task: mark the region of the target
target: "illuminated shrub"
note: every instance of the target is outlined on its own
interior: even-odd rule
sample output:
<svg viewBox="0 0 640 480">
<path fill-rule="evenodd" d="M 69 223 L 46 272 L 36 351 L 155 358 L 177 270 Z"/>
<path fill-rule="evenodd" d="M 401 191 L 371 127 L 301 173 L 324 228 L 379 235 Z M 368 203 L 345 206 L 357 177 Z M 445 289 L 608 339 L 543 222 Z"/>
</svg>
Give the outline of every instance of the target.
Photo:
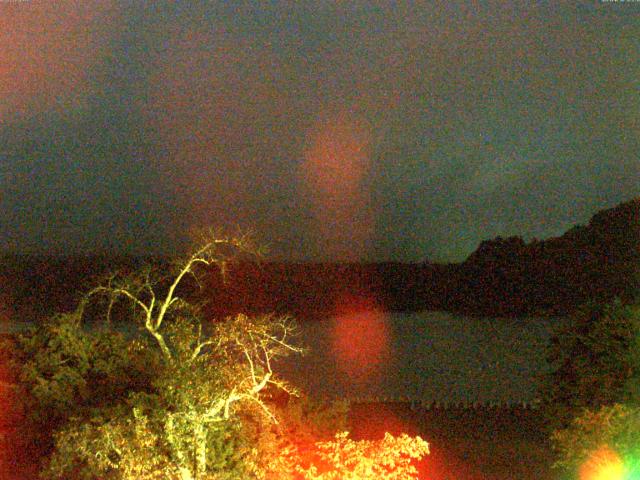
<svg viewBox="0 0 640 480">
<path fill-rule="evenodd" d="M 565 429 L 555 431 L 552 436 L 552 441 L 558 455 L 555 467 L 580 480 L 620 480 L 639 478 L 640 472 L 638 461 L 640 457 L 640 408 L 616 404 L 612 406 L 605 406 L 596 411 L 586 410 Z"/>
<path fill-rule="evenodd" d="M 223 239 L 208 235 L 192 253 L 162 272 L 150 268 L 127 275 L 113 275 L 91 290 L 83 299 L 75 312 L 56 316 L 43 325 L 19 337 L 15 360 L 26 403 L 36 424 L 45 427 L 47 445 L 43 454 L 48 458 L 42 477 L 56 479 L 76 479 L 149 480 L 153 479 L 200 480 L 211 478 L 251 478 L 251 450 L 243 441 L 240 422 L 244 415 L 259 414 L 272 421 L 276 420 L 267 399 L 270 389 L 294 393 L 272 368 L 272 363 L 280 357 L 302 351 L 291 342 L 296 328 L 290 318 L 265 315 L 250 318 L 241 314 L 207 325 L 199 306 L 180 296 L 182 280 L 209 273 L 201 267 L 223 267 L 229 252 L 219 250 L 221 246 L 245 252 L 251 249 L 245 238 Z M 128 335 L 119 334 L 113 327 L 112 314 L 120 308 L 128 314 L 124 319 L 131 330 Z M 104 320 L 94 329 L 85 328 L 85 320 L 93 306 Z"/>
<path fill-rule="evenodd" d="M 48 479 L 172 480 L 289 480 L 371 479 L 382 480 L 409 480 L 418 474 L 411 461 L 428 454 L 428 445 L 420 438 L 386 436 L 379 441 L 353 441 L 343 432 L 346 411 L 344 403 L 329 407 L 294 402 L 280 412 L 277 408 L 277 395 L 297 395 L 297 391 L 273 371 L 279 358 L 302 351 L 295 343 L 295 324 L 287 317 L 263 315 L 250 318 L 241 314 L 206 325 L 201 308 L 181 295 L 181 280 L 209 273 L 201 267 L 224 267 L 228 253 L 219 246 L 244 252 L 252 250 L 243 239 L 221 239 L 209 236 L 193 253 L 174 264 L 167 273 L 150 268 L 127 275 L 113 275 L 91 290 L 82 300 L 75 312 L 53 316 L 49 321 L 19 337 L 16 352 L 12 354 L 32 427 L 45 435 L 44 464 L 41 476 Z M 111 318 L 116 311 L 124 312 L 128 334 L 118 333 Z M 96 318 L 104 320 L 91 329 L 85 325 L 93 307 Z"/>
<path fill-rule="evenodd" d="M 630 304 L 615 301 L 607 305 L 592 303 L 579 310 L 572 318 L 553 338 L 550 360 L 556 368 L 548 378 L 545 401 L 551 422 L 557 428 L 550 437 L 557 453 L 556 467 L 578 480 L 627 480 L 640 478 L 637 460 L 640 456 L 640 404 L 640 307 L 638 302 Z"/>
<path fill-rule="evenodd" d="M 380 440 L 371 441 L 367 440 L 353 440 L 348 437 L 348 432 L 342 432 L 335 435 L 333 440 L 317 442 L 314 448 L 302 454 L 290 451 L 283 452 L 285 456 L 292 456 L 297 459 L 294 469 L 295 473 L 294 478 L 309 480 L 409 480 L 417 478 L 418 472 L 412 461 L 419 460 L 429 453 L 428 443 L 419 437 L 411 437 L 405 434 L 394 436 L 388 433 Z"/>
</svg>

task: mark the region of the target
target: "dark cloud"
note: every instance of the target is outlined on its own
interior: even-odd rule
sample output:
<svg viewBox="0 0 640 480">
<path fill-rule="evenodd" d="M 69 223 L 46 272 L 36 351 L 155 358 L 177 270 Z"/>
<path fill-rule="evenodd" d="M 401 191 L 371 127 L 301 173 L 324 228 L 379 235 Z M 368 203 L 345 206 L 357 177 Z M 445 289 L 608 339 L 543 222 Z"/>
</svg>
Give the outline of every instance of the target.
<svg viewBox="0 0 640 480">
<path fill-rule="evenodd" d="M 452 5 L 372 6 L 371 2 L 244 4 L 169 2 L 134 4 L 100 2 L 74 14 L 71 2 L 0 4 L 0 19 L 10 13 L 19 21 L 0 20 L 0 42 L 8 46 L 0 56 L 0 87 L 6 100 L 0 107 L 0 245 L 7 250 L 64 252 L 84 250 L 171 251 L 179 243 L 182 231 L 198 223 L 255 228 L 277 258 L 461 260 L 484 238 L 517 234 L 540 238 L 556 235 L 600 209 L 640 194 L 638 125 L 640 64 L 639 45 L 640 21 L 634 5 L 550 2 L 546 5 L 490 2 L 477 6 Z"/>
</svg>

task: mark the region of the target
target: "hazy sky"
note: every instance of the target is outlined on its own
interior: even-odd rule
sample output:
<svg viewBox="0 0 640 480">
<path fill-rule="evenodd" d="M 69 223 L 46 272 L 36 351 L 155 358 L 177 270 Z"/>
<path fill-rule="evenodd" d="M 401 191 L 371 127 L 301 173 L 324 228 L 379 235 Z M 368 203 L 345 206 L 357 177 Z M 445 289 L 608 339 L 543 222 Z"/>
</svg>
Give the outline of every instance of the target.
<svg viewBox="0 0 640 480">
<path fill-rule="evenodd" d="M 255 230 L 274 258 L 324 260 L 462 260 L 484 239 L 518 234 L 529 240 L 557 235 L 600 210 L 640 194 L 640 2 L 555 1 L 421 2 L 180 2 L 50 1 L 0 1 L 0 249 L 17 252 L 75 253 L 87 251 L 172 252 L 191 226 L 208 225 Z"/>
</svg>

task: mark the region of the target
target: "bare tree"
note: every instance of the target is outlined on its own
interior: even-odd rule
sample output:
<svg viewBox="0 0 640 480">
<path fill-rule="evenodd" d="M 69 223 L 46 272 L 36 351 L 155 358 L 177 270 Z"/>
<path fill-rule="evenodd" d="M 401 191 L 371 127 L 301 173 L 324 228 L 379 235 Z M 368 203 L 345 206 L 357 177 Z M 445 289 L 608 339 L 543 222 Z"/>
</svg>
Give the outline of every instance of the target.
<svg viewBox="0 0 640 480">
<path fill-rule="evenodd" d="M 189 255 L 172 263 L 168 278 L 150 267 L 124 276 L 113 275 L 87 293 L 73 318 L 80 322 L 89 307 L 95 308 L 99 297 L 107 299 L 104 317 L 109 326 L 115 306 L 130 303 L 133 319 L 141 332 L 128 343 L 130 358 L 143 358 L 152 382 L 145 391 L 131 393 L 116 406 L 110 405 L 89 419 L 74 419 L 56 436 L 56 446 L 48 472 L 50 477 L 63 477 L 81 463 L 95 474 L 109 473 L 117 478 L 172 478 L 187 480 L 207 478 L 215 451 L 210 447 L 212 438 L 233 423 L 242 409 L 260 412 L 272 421 L 276 421 L 264 394 L 271 387 L 295 393 L 294 389 L 276 375 L 272 364 L 276 358 L 303 350 L 294 343 L 295 325 L 289 317 L 264 315 L 253 318 L 240 314 L 218 322 L 205 323 L 199 306 L 180 295 L 180 288 L 187 278 L 193 278 L 198 283 L 216 267 L 224 274 L 228 262 L 240 255 L 255 254 L 256 250 L 249 236 L 223 237 L 209 230 L 200 236 L 196 246 Z"/>
</svg>

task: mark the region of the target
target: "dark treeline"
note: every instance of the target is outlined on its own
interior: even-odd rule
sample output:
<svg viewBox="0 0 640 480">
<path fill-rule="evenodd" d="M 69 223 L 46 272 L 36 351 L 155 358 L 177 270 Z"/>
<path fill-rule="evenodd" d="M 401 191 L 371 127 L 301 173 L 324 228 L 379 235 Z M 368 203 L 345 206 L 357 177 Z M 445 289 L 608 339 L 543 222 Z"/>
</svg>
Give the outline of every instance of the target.
<svg viewBox="0 0 640 480">
<path fill-rule="evenodd" d="M 230 267 L 224 283 L 218 272 L 212 271 L 203 285 L 210 315 L 225 315 L 239 311 L 292 313 L 306 318 L 324 314 L 375 307 L 390 311 L 444 310 L 459 313 L 490 316 L 565 315 L 588 300 L 606 302 L 617 296 L 627 300 L 635 294 L 640 284 L 640 198 L 594 214 L 588 225 L 575 227 L 559 237 L 526 243 L 521 237 L 498 238 L 483 242 L 464 262 L 456 264 L 408 263 L 341 264 L 265 263 L 240 263 Z M 0 318 L 40 317 L 53 311 L 70 309 L 81 293 L 93 285 L 97 277 L 115 269 L 130 271 L 149 261 L 162 269 L 166 261 L 160 258 L 97 256 L 74 257 L 6 256 L 0 267 Z"/>
</svg>

